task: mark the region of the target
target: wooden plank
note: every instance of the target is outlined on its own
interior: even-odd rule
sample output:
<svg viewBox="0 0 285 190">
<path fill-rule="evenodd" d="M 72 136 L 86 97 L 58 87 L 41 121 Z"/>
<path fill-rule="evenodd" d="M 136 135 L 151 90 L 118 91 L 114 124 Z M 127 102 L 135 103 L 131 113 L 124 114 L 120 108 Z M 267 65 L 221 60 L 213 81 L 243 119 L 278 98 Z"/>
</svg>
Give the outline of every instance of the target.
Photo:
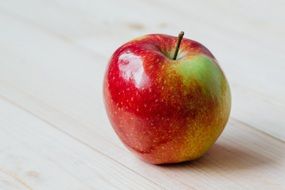
<svg viewBox="0 0 285 190">
<path fill-rule="evenodd" d="M 69 136 L 57 130 L 46 123 L 26 112 L 2 100 L 0 100 L 0 171 L 0 189 L 44 189 L 116 189 L 127 189 L 131 188 L 138 189 L 161 189 L 160 186 L 148 180 L 118 163 L 112 159 L 80 143 Z"/>
<path fill-rule="evenodd" d="M 255 188 L 260 189 L 284 189 L 285 165 L 285 143 L 252 128 L 237 120 L 232 118 L 224 132 L 217 143 L 203 158 L 193 162 L 177 165 L 163 167 L 150 165 L 142 162 L 134 157 L 125 149 L 115 136 L 111 129 L 110 125 L 104 121 L 99 120 L 95 125 L 85 124 L 78 120 L 69 116 L 26 93 L 18 90 L 10 85 L 1 83 L 0 87 L 0 91 L 3 98 L 24 109 L 42 120 L 47 121 L 53 126 L 59 130 L 73 137 L 82 143 L 99 152 L 112 158 L 124 166 L 149 179 L 160 185 L 165 189 L 171 189 L 175 188 L 184 189 L 190 188 L 195 189 L 251 189 Z M 111 132 L 104 135 L 101 134 L 99 126 L 103 126 Z"/>
</svg>

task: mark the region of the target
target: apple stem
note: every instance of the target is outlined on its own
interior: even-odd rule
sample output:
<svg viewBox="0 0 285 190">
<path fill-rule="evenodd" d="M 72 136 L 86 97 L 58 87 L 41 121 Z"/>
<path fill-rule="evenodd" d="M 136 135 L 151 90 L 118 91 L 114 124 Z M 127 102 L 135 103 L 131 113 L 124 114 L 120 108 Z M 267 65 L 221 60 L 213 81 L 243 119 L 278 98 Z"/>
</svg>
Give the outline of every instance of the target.
<svg viewBox="0 0 285 190">
<path fill-rule="evenodd" d="M 178 36 L 178 40 L 176 45 L 175 52 L 173 58 L 173 60 L 176 60 L 179 50 L 182 39 L 183 39 L 184 33 L 185 32 L 181 31 Z"/>
</svg>

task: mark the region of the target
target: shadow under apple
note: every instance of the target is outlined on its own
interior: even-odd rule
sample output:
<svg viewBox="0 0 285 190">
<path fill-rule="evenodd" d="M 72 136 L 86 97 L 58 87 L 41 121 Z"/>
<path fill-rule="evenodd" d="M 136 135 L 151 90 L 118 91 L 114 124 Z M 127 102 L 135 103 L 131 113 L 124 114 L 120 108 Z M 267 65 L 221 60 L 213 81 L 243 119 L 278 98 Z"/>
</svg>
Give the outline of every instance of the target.
<svg viewBox="0 0 285 190">
<path fill-rule="evenodd" d="M 245 170 L 252 169 L 256 167 L 261 167 L 267 165 L 273 164 L 277 161 L 271 159 L 268 157 L 257 152 L 253 152 L 249 149 L 239 148 L 233 146 L 216 143 L 204 156 L 196 160 L 175 164 L 170 164 L 160 165 L 160 167 L 176 169 L 187 169 L 191 168 L 196 169 L 201 169 L 205 171 L 210 170 L 218 170 L 229 171 Z"/>
</svg>

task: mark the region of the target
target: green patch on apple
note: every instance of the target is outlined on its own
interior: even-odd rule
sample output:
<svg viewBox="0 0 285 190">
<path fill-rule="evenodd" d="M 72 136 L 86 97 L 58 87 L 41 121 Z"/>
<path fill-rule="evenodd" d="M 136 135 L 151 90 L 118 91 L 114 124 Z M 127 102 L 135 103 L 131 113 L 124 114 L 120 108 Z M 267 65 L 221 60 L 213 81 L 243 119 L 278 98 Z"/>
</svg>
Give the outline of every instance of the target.
<svg viewBox="0 0 285 190">
<path fill-rule="evenodd" d="M 178 74 L 182 77 L 183 83 L 186 87 L 190 85 L 191 85 L 191 81 L 195 80 L 204 88 L 202 88 L 206 94 L 215 94 L 218 96 L 220 96 L 222 92 L 222 88 L 223 74 L 216 63 L 211 59 L 208 57 L 204 55 L 194 55 L 192 56 L 187 58 L 181 59 L 176 63 L 171 66 L 176 72 Z"/>
</svg>

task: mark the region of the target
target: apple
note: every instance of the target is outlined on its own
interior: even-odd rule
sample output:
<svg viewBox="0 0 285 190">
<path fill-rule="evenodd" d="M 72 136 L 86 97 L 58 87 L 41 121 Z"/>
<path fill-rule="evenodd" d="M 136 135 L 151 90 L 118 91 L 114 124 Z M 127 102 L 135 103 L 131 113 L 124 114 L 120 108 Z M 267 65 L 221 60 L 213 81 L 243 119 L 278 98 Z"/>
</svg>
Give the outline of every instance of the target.
<svg viewBox="0 0 285 190">
<path fill-rule="evenodd" d="M 107 67 L 104 79 L 103 91 L 106 110 L 111 123 L 116 133 L 124 144 L 141 159 L 147 162 L 155 164 L 176 163 L 196 159 L 203 155 L 215 142 L 223 130 L 228 120 L 231 106 L 231 100 L 230 89 L 226 78 L 216 59 L 206 47 L 199 43 L 189 39 L 183 38 L 183 31 L 177 37 L 161 34 L 150 34 L 135 39 L 123 45 L 116 50 L 112 56 Z"/>
</svg>

